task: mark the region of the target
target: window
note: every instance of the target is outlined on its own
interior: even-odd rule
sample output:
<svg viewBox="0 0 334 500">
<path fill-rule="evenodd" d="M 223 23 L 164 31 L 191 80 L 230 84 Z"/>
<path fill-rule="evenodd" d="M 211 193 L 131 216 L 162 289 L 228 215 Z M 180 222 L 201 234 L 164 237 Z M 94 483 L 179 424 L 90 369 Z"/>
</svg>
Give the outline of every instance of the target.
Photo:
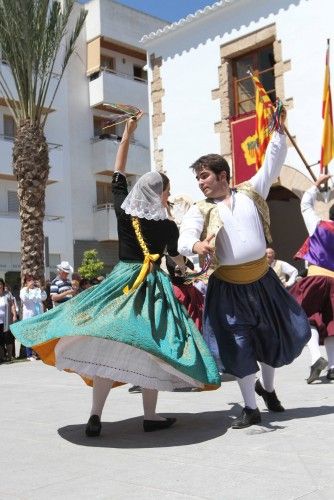
<svg viewBox="0 0 334 500">
<path fill-rule="evenodd" d="M 19 200 L 17 195 L 17 191 L 7 191 L 8 211 L 8 212 L 15 213 L 19 213 Z"/>
<path fill-rule="evenodd" d="M 108 203 L 113 203 L 113 197 L 111 187 L 111 182 L 96 182 L 97 203 L 97 205 L 104 205 Z"/>
<path fill-rule="evenodd" d="M 260 80 L 272 101 L 275 102 L 276 99 L 275 86 L 274 65 L 275 63 L 272 44 L 239 57 L 232 60 L 233 83 L 234 99 L 234 114 L 237 115 L 253 111 L 255 108 L 255 91 L 253 82 L 247 71 L 251 68 L 253 72 Z"/>
<path fill-rule="evenodd" d="M 7 139 L 13 139 L 16 135 L 16 124 L 13 117 L 10 115 L 5 115 L 4 114 L 3 119 L 4 137 Z"/>
<path fill-rule="evenodd" d="M 141 67 L 137 65 L 134 65 L 133 68 L 133 73 L 134 79 L 144 80 L 147 81 L 147 72 Z"/>
<path fill-rule="evenodd" d="M 101 60 L 100 65 L 102 70 L 109 70 L 114 71 L 115 69 L 115 59 L 112 57 L 105 55 L 102 54 L 101 56 Z"/>
</svg>

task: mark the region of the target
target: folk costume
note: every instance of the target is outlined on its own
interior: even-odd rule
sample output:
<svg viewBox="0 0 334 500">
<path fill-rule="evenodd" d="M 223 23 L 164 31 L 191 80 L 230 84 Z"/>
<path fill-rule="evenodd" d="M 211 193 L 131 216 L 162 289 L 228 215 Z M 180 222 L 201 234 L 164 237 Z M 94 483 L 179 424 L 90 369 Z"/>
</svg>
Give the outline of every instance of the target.
<svg viewBox="0 0 334 500">
<path fill-rule="evenodd" d="M 334 381 L 334 220 L 321 220 L 315 212 L 314 206 L 318 189 L 314 186 L 304 193 L 301 203 L 301 210 L 309 236 L 295 256 L 296 259 L 301 259 L 308 262 L 308 274 L 292 288 L 291 292 L 306 312 L 311 324 L 312 337 L 308 345 L 311 355 L 311 371 L 307 382 L 311 383 L 319 377 L 322 370 L 326 368 L 327 362 L 321 355 L 319 345 L 325 345 L 328 358 L 328 368 L 327 378 Z"/>
<path fill-rule="evenodd" d="M 174 293 L 177 299 L 186 309 L 191 318 L 200 332 L 202 331 L 202 327 L 204 308 L 204 296 L 195 286 L 192 280 L 187 279 L 187 275 L 183 276 L 179 274 L 175 262 L 167 254 L 166 259 L 166 265 L 173 287 Z M 189 259 L 185 259 L 185 266 L 194 271 L 194 265 Z"/>
<path fill-rule="evenodd" d="M 257 382 L 257 391 L 266 400 L 275 394 L 273 385 L 274 367 L 279 367 L 292 362 L 300 353 L 310 337 L 310 329 L 306 315 L 298 304 L 287 292 L 273 270 L 268 265 L 265 254 L 267 241 L 271 240 L 269 228 L 270 223 L 268 208 L 265 201 L 272 183 L 278 177 L 286 155 L 286 142 L 285 135 L 275 132 L 267 150 L 263 166 L 247 183 L 231 190 L 231 208 L 222 201 L 207 199 L 195 204 L 186 214 L 181 227 L 178 247 L 181 254 L 188 256 L 192 254 L 193 245 L 208 235 L 215 234 L 215 255 L 216 269 L 209 279 L 204 316 L 204 336 L 222 371 L 236 375 L 245 401 L 246 410 L 257 410 L 254 391 L 255 377 L 260 362 L 262 369 L 262 385 Z M 283 410 L 275 395 L 275 404 L 267 406 L 278 411 Z M 258 412 L 251 423 L 256 423 L 261 420 Z"/>
<path fill-rule="evenodd" d="M 13 326 L 14 335 L 25 345 L 32 346 L 45 363 L 54 365 L 59 369 L 75 372 L 82 376 L 90 385 L 95 378 L 113 381 L 117 384 L 130 383 L 149 389 L 172 391 L 179 387 L 217 388 L 220 384 L 220 378 L 215 362 L 199 331 L 175 297 L 169 278 L 159 267 L 162 254 L 166 246 L 170 255 L 177 256 L 178 230 L 174 222 L 168 219 L 166 211 L 161 203 L 162 179 L 158 172 L 147 173 L 138 181 L 128 196 L 126 176 L 116 171 L 111 182 L 118 227 L 120 261 L 109 276 L 100 284 L 84 291 L 69 301 L 41 315 Z"/>
</svg>

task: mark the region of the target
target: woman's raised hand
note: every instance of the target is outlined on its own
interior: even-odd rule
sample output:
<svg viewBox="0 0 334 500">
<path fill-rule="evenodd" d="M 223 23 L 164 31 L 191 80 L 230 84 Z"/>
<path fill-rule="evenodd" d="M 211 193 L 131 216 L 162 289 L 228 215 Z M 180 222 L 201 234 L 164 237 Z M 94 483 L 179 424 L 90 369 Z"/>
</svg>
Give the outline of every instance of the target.
<svg viewBox="0 0 334 500">
<path fill-rule="evenodd" d="M 125 130 L 129 136 L 134 132 L 137 127 L 137 124 L 143 115 L 144 114 L 143 111 L 140 111 L 137 115 L 132 117 L 128 119 L 126 123 Z"/>
</svg>

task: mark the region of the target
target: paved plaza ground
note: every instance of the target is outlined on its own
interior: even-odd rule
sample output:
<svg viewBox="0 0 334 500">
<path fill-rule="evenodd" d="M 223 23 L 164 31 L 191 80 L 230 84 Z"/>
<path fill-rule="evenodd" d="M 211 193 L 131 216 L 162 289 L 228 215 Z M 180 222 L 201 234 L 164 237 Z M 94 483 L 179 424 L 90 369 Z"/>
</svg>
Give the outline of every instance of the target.
<svg viewBox="0 0 334 500">
<path fill-rule="evenodd" d="M 286 500 L 291 499 L 316 500 L 332 500 L 334 495 L 334 385 L 324 378 L 309 387 L 305 382 L 309 361 L 306 349 L 294 364 L 277 371 L 277 391 L 287 410 L 282 414 L 269 414 L 260 399 L 258 404 L 263 413 L 263 425 L 241 430 L 230 430 L 231 420 L 241 412 L 241 400 L 237 385 L 234 381 L 226 381 L 220 390 L 207 393 L 161 393 L 158 409 L 161 414 L 178 416 L 178 423 L 172 429 L 147 434 L 142 431 L 141 394 L 128 394 L 128 385 L 113 390 L 108 400 L 103 417 L 103 430 L 100 438 L 85 438 L 84 427 L 89 413 L 91 389 L 86 387 L 78 376 L 59 372 L 38 362 L 25 362 L 0 366 L 1 414 L 0 469 L 0 499 L 63 499 L 158 499 Z"/>
</svg>

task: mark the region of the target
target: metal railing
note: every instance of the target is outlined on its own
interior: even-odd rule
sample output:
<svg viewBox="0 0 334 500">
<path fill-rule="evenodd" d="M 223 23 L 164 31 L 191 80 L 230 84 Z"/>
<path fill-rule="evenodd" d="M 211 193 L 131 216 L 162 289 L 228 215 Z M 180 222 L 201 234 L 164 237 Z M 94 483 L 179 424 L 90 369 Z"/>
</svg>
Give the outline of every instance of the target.
<svg viewBox="0 0 334 500">
<path fill-rule="evenodd" d="M 114 203 L 110 202 L 109 203 L 99 204 L 93 206 L 93 212 L 106 211 L 110 212 L 109 211 L 114 209 Z"/>
<path fill-rule="evenodd" d="M 115 134 L 104 132 L 101 131 L 101 134 L 93 137 L 92 139 L 91 137 L 91 143 L 96 143 L 104 140 L 108 140 L 118 144 L 121 141 L 122 137 Z M 131 139 L 130 137 L 130 143 L 147 150 L 150 148 L 132 137 Z"/>
<path fill-rule="evenodd" d="M 8 218 L 19 219 L 19 212 L 13 211 L 0 211 L 0 218 Z M 65 216 L 53 215 L 46 214 L 44 218 L 44 220 L 49 222 L 52 221 L 57 221 L 62 222 L 65 218 Z"/>
<path fill-rule="evenodd" d="M 57 150 L 61 150 L 63 149 L 63 145 L 61 144 L 47 142 L 47 144 L 49 148 L 49 150 L 55 149 Z M 13 136 L 6 134 L 1 133 L 0 136 L 0 138 L 10 142 L 13 142 L 15 138 L 15 136 Z"/>
<path fill-rule="evenodd" d="M 131 80 L 141 82 L 139 83 L 147 84 L 147 79 L 142 78 L 131 75 L 124 73 L 105 67 L 100 67 L 100 69 L 91 75 L 89 75 L 90 81 L 92 81 L 100 76 L 101 73 L 109 73 L 119 77 Z"/>
</svg>

